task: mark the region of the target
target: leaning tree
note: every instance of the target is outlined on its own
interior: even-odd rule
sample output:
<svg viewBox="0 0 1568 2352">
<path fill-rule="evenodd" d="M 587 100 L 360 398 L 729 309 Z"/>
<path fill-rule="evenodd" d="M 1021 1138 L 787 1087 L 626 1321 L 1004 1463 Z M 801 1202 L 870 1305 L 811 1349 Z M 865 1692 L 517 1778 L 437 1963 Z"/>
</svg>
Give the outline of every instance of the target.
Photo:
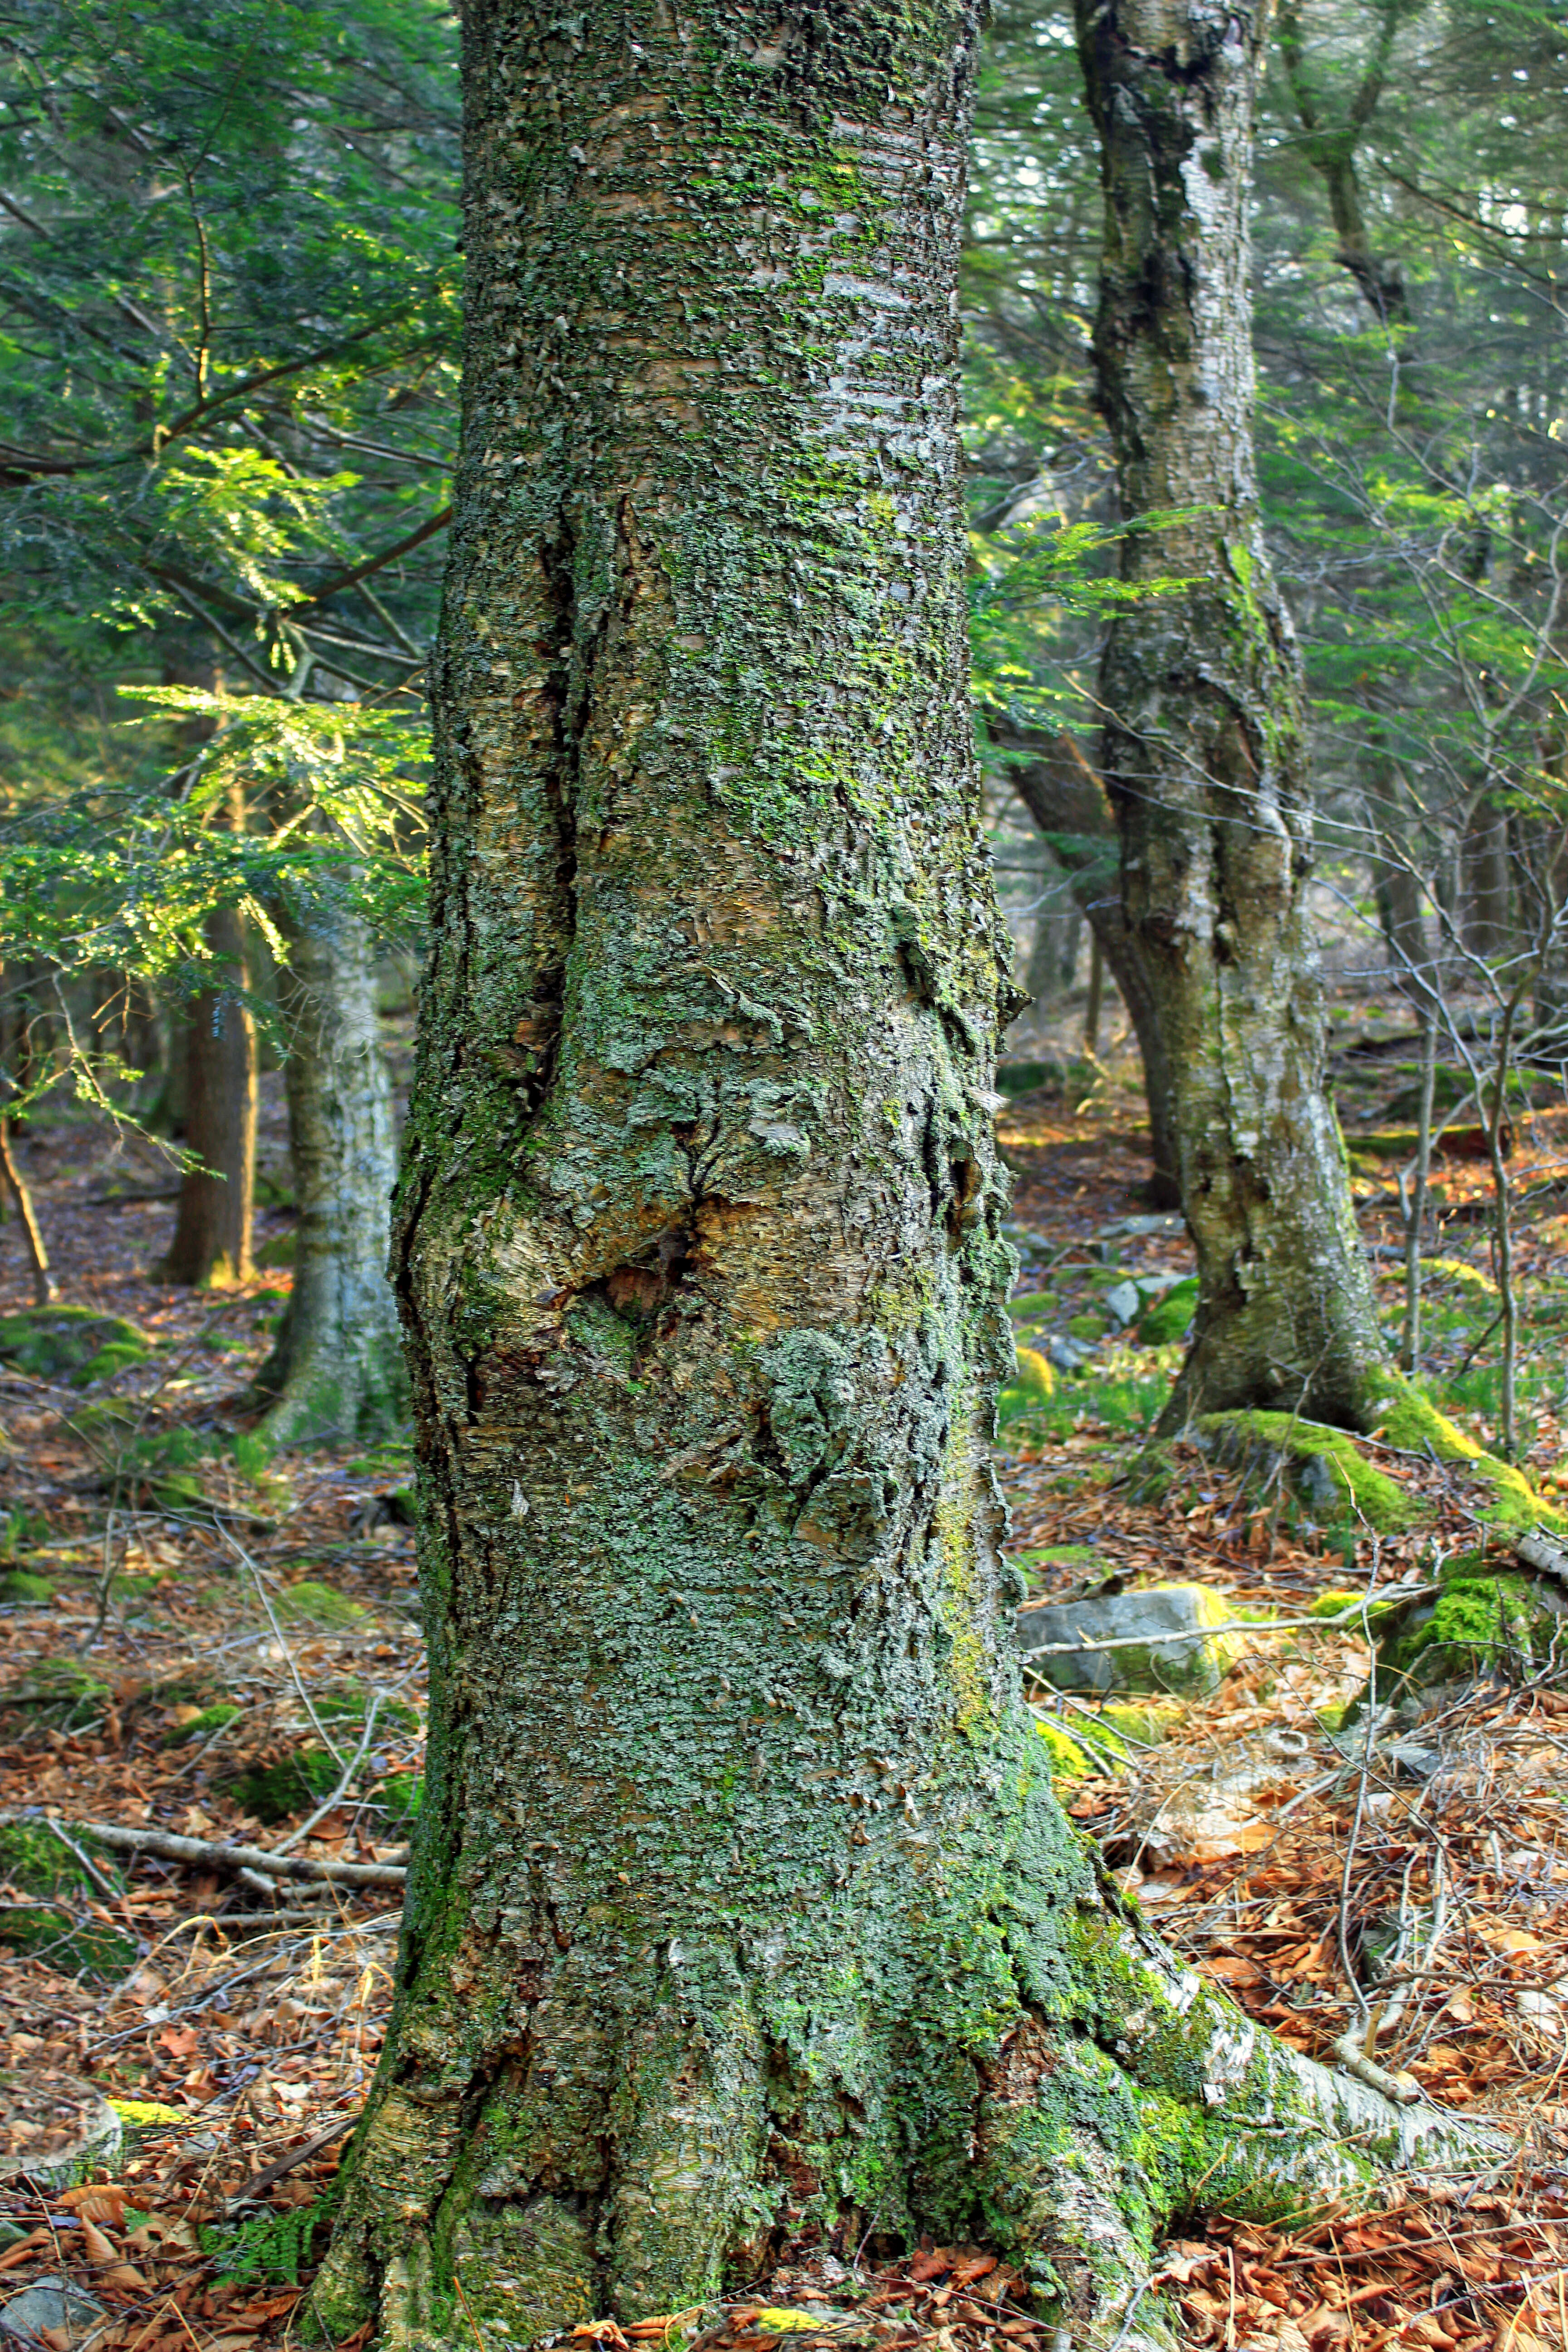
<svg viewBox="0 0 1568 2352">
<path fill-rule="evenodd" d="M 1253 442 L 1254 378 L 1247 223 L 1256 94 L 1270 12 L 1268 0 L 1218 13 L 1195 0 L 1076 0 L 1086 94 L 1101 140 L 1105 241 L 1094 345 L 1100 398 L 1110 429 L 1123 520 L 1162 526 L 1130 531 L 1122 543 L 1122 578 L 1131 584 L 1175 575 L 1181 585 L 1118 606 L 1102 656 L 1103 772 L 1121 835 L 1124 914 L 1154 993 L 1168 1069 L 1182 1202 L 1197 1251 L 1201 1294 L 1193 1344 L 1163 1422 L 1170 1428 L 1198 1408 L 1272 1405 L 1363 1428 L 1380 1416 L 1393 1386 L 1353 1213 L 1342 1148 L 1323 1087 L 1323 1011 L 1308 895 L 1314 853 L 1300 656 L 1264 541 Z"/>
<path fill-rule="evenodd" d="M 1299 2201 L 1452 2130 L 1280 2047 L 1150 1938 L 1059 1809 L 1015 1670 L 1001 1504 L 989 1464 L 993 1382 L 1008 1352 L 991 1053 L 1007 965 L 986 874 L 965 685 L 952 299 L 977 5 L 948 0 L 786 8 L 743 0 L 477 0 L 466 12 L 469 313 L 464 441 L 439 665 L 434 930 L 395 1256 L 416 1397 L 433 1728 L 386 2052 L 353 2149 L 315 2314 L 336 2335 L 376 2315 L 386 2344 L 518 2343 L 606 2312 L 628 2318 L 688 2307 L 788 2231 L 979 2234 L 1012 2251 L 1058 2309 L 1147 2345 L 1158 2332 L 1124 2308 L 1161 2224 L 1199 2200 Z"/>
</svg>

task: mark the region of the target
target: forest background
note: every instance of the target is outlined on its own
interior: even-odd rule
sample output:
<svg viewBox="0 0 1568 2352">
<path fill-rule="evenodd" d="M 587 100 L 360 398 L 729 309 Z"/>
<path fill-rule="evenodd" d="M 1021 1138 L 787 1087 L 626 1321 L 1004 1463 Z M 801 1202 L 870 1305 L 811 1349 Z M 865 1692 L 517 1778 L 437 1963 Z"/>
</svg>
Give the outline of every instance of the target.
<svg viewBox="0 0 1568 2352">
<path fill-rule="evenodd" d="M 181 1778 L 177 1832 L 200 1840 L 287 1824 L 286 1844 L 392 1874 L 419 1775 L 418 1649 L 405 1605 L 405 1410 L 381 1258 L 423 910 L 424 671 L 436 623 L 458 415 L 458 100 L 453 21 L 437 7 L 164 7 L 145 23 L 94 7 L 6 12 L 0 142 L 0 1138 L 16 1179 L 4 1241 L 12 1371 L 8 1609 L 24 1780 L 44 1739 L 79 1814 L 131 1818 L 106 1759 Z M 1390 1286 L 1389 1328 L 1447 1408 L 1549 1486 L 1558 1461 L 1562 1027 L 1567 1013 L 1564 691 L 1563 31 L 1551 10 L 1393 5 L 1283 13 L 1261 96 L 1254 220 L 1259 454 L 1271 547 L 1307 658 L 1341 1105 L 1371 1244 L 1394 1274 L 1426 1255 L 1426 1318 Z M 1099 640 L 1119 600 L 1120 522 L 1089 351 L 1100 250 L 1100 164 L 1068 19 L 1002 5 L 990 31 L 975 142 L 963 290 L 975 704 L 999 884 L 1032 1004 L 1010 1034 L 1003 1133 L 1019 1175 L 1021 1374 L 1004 1397 L 1004 1463 L 1038 1593 L 1082 1585 L 1084 1538 L 1167 1391 L 1191 1297 L 1179 1222 L 1147 1170 L 1131 1025 L 1113 1011 L 1115 841 L 1064 783 L 1063 730 L 1096 757 Z M 360 2081 L 342 2054 L 313 2074 L 298 2017 L 353 2014 L 354 2067 L 374 2048 L 382 1948 L 363 1908 L 321 1933 L 265 1913 L 278 1998 L 199 2049 L 158 1954 L 165 1924 L 191 1916 L 167 1856 L 163 1882 L 21 1885 L 14 1916 L 47 1916 L 37 1969 L 67 1958 L 82 2035 L 96 2002 L 80 1938 L 132 1932 L 112 2031 L 176 2116 L 220 2104 L 293 2156 Z M 1213 1906 L 1258 1845 L 1257 1798 L 1160 1847 L 1173 1762 L 1215 1733 L 1200 1708 L 1152 1766 L 1078 1751 L 1079 1802 L 1138 1882 L 1175 1886 L 1196 1948 L 1306 2047 L 1331 2043 L 1361 1998 L 1334 1978 L 1341 1936 L 1319 1901 L 1340 1787 L 1271 1895 L 1304 1958 L 1270 1975 L 1240 1931 L 1215 1950 Z M 1194 1455 L 1164 1496 L 1122 1503 L 1118 1568 L 1191 1567 L 1243 1609 L 1378 1573 L 1346 1516 Z M 1412 2059 L 1452 2095 L 1526 2074 L 1557 2017 L 1433 1984 Z M 1476 1847 L 1478 1916 L 1527 1918 L 1529 1990 L 1551 2004 L 1555 1937 L 1530 1906 L 1551 1874 L 1526 1774 L 1511 1846 Z M 246 2165 L 215 2205 L 204 2153 L 173 2125 L 139 2161 L 187 2217 L 179 2309 L 197 2316 Z M 1279 1696 L 1276 1651 L 1236 1664 L 1226 1704 L 1321 1728 L 1363 1673 L 1364 1642 L 1342 1632 Z M 189 1989 L 221 2021 L 244 1892 L 226 1891 Z M 191 1663 L 249 1610 L 263 1622 L 243 1688 Z M 1523 1192 L 1516 1297 L 1497 1261 L 1496 1184 Z M 300 2257 L 303 2201 L 231 2285 Z M 79 1314 L 42 1328 L 19 1311 L 52 1289 Z M 1356 1915 L 1399 1906 L 1384 1856 Z M 331 2147 L 277 2177 L 324 2182 Z M 1432 1128 L 1448 1119 L 1447 1175 L 1432 1175 Z"/>
</svg>

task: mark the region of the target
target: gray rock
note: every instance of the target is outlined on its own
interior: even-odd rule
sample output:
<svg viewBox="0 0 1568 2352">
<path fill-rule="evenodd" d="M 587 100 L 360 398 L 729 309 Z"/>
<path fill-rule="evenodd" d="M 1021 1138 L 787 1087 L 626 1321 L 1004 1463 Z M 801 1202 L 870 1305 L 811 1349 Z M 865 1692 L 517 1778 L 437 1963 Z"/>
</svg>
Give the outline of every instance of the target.
<svg viewBox="0 0 1568 2352">
<path fill-rule="evenodd" d="M 1100 1304 L 1123 1327 L 1129 1325 L 1142 1312 L 1143 1295 L 1136 1280 L 1127 1278 L 1101 1293 Z"/>
<path fill-rule="evenodd" d="M 58 2070 L 0 2070 L 0 2183 L 24 2175 L 38 2188 L 61 2189 L 80 2180 L 93 2165 L 115 2166 L 124 2142 L 121 2118 L 93 2086 Z"/>
<path fill-rule="evenodd" d="M 1056 1370 L 1067 1372 L 1075 1372 L 1092 1359 L 1093 1349 L 1073 1338 L 1053 1335 L 1044 1341 L 1041 1351 Z"/>
<path fill-rule="evenodd" d="M 85 2290 L 58 2278 L 46 2278 L 20 2293 L 0 2307 L 0 2331 L 14 2336 L 37 2336 L 41 2330 L 63 2331 L 72 2346 L 81 2345 L 108 2315 L 105 2306 Z"/>
<path fill-rule="evenodd" d="M 1233 1612 L 1225 1597 L 1197 1586 L 1167 1585 L 1068 1603 L 1037 1603 L 1016 1612 L 1018 1648 L 1034 1674 L 1060 1690 L 1100 1694 L 1169 1692 L 1210 1695 L 1241 1655 L 1245 1636 L 1215 1633 L 1212 1628 L 1228 1622 Z"/>
</svg>

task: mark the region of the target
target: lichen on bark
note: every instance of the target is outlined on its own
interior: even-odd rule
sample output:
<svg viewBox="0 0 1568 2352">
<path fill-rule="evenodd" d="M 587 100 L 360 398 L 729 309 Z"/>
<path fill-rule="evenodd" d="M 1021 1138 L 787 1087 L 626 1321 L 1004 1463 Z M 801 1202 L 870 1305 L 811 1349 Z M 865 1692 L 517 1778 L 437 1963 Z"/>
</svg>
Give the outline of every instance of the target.
<svg viewBox="0 0 1568 2352">
<path fill-rule="evenodd" d="M 1268 3 L 1217 11 L 1205 0 L 1077 0 L 1085 89 L 1100 138 L 1106 217 L 1100 296 L 1094 337 L 1099 394 L 1114 445 L 1128 584 L 1178 583 L 1117 607 L 1101 661 L 1102 769 L 1121 830 L 1125 915 L 1154 988 L 1173 1092 L 1182 1202 L 1196 1246 L 1201 1288 L 1192 1346 L 1162 1425 L 1170 1430 L 1198 1412 L 1259 1405 L 1360 1427 L 1368 1379 L 1385 1359 L 1323 1074 L 1324 1016 L 1308 897 L 1314 852 L 1300 661 L 1264 540 L 1253 444 L 1254 377 L 1247 224 L 1255 98 L 1269 20 Z"/>
<path fill-rule="evenodd" d="M 351 908 L 326 906 L 301 920 L 279 911 L 289 955 L 279 992 L 289 1044 L 285 1076 L 297 1212 L 291 1294 L 274 1348 L 258 1375 L 257 1391 L 268 1401 L 260 1431 L 274 1446 L 385 1437 L 407 1418 L 407 1392 L 395 1304 L 385 1272 L 395 1147 L 390 1079 L 380 1044 L 372 942 L 367 925 Z"/>
<path fill-rule="evenodd" d="M 553 9 L 481 0 L 465 13 L 470 292 L 464 446 L 439 659 L 433 927 L 395 1257 L 416 1391 L 432 1734 L 388 2038 L 314 2305 L 334 2334 L 376 2313 L 388 2344 L 517 2343 L 587 2317 L 685 2308 L 789 2231 L 984 2233 L 1015 2250 L 1064 2315 L 1114 2311 L 1160 2223 L 1220 2171 L 1216 2099 L 1258 2132 L 1268 2198 L 1364 2169 L 1363 2137 L 1423 2128 L 1333 2087 L 1147 1944 L 1060 1810 L 1017 1684 L 1002 1507 L 989 1461 L 995 1381 L 1011 1360 L 991 1065 L 1006 955 L 989 887 L 965 689 L 952 300 L 976 9 L 946 0 L 784 14 L 725 0 Z"/>
</svg>

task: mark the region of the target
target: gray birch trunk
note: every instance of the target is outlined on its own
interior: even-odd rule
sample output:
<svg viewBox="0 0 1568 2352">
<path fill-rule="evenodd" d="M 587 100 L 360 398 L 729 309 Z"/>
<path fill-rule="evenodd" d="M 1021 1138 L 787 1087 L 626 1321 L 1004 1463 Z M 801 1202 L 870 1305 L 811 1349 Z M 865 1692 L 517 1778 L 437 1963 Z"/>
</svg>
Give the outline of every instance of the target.
<svg viewBox="0 0 1568 2352">
<path fill-rule="evenodd" d="M 1352 2181 L 1426 2126 L 1277 2048 L 1119 1912 L 1059 1807 L 1017 1685 L 1001 1505 L 988 1460 L 995 1379 L 1010 1357 L 991 1062 L 1009 953 L 990 895 L 965 677 L 953 296 L 977 10 L 936 0 L 797 16 L 726 0 L 555 7 L 479 0 L 465 12 L 469 293 L 464 443 L 439 656 L 433 928 L 395 1258 L 416 1387 L 432 1734 L 386 2051 L 356 2144 L 315 2311 L 333 2336 L 375 2314 L 388 2346 L 518 2343 L 597 2316 L 679 2312 L 764 2260 L 779 2231 L 979 2233 L 1016 2250 L 1063 2318 L 1119 2319 L 1161 2221 L 1191 2197 L 1300 2196 L 1283 2179 Z"/>
<path fill-rule="evenodd" d="M 1101 139 L 1107 231 L 1094 352 L 1126 520 L 1182 509 L 1184 520 L 1125 540 L 1121 572 L 1130 583 L 1162 572 L 1191 581 L 1183 591 L 1119 608 L 1108 635 L 1100 690 L 1107 719 L 1101 767 L 1121 834 L 1124 909 L 1152 981 L 1169 1066 L 1183 1205 L 1196 1246 L 1201 1289 L 1194 1341 L 1162 1425 L 1172 1429 L 1194 1411 L 1266 1404 L 1363 1426 L 1384 1358 L 1338 1132 L 1322 1087 L 1323 1010 L 1306 907 L 1313 839 L 1299 656 L 1264 545 L 1256 483 L 1247 215 L 1255 91 L 1266 27 L 1265 8 L 1217 16 L 1186 0 L 1079 0 L 1079 44 L 1087 92 Z"/>
<path fill-rule="evenodd" d="M 258 1379 L 258 1391 L 272 1398 L 261 1431 L 279 1446 L 385 1436 L 406 1417 L 407 1397 L 395 1299 L 386 1271 L 395 1150 L 390 1080 L 379 1037 L 371 940 L 364 922 L 348 911 L 334 910 L 306 922 L 286 924 L 289 963 L 280 977 L 281 1008 L 289 1036 L 285 1076 L 297 1210 L 293 1288 L 277 1344 Z"/>
</svg>

